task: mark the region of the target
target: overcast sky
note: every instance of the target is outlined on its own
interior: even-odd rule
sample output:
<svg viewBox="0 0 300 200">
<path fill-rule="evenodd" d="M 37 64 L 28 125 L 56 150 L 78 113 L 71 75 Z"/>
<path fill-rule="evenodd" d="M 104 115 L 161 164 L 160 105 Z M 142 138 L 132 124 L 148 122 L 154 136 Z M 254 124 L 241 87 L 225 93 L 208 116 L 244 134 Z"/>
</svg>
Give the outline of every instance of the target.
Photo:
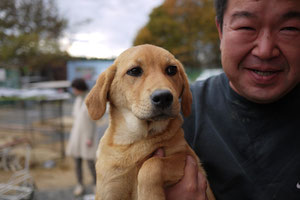
<svg viewBox="0 0 300 200">
<path fill-rule="evenodd" d="M 69 27 L 66 32 L 65 36 L 62 40 L 62 44 L 69 53 L 74 56 L 81 56 L 105 58 L 109 58 L 118 56 L 123 51 L 131 46 L 134 38 L 140 28 L 141 28 L 148 22 L 149 16 L 153 8 L 162 4 L 164 0 L 56 0 L 60 12 L 69 22 Z"/>
</svg>

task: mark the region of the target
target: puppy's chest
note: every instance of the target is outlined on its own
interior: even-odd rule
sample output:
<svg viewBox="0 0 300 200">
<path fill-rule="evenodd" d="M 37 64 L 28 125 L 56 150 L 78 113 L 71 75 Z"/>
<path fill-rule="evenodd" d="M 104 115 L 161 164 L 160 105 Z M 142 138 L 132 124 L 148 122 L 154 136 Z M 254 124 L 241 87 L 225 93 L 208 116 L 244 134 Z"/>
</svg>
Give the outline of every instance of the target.
<svg viewBox="0 0 300 200">
<path fill-rule="evenodd" d="M 143 138 L 147 137 L 148 132 L 146 127 L 139 123 L 132 122 L 130 123 L 119 124 L 119 126 L 115 128 L 115 130 L 113 134 L 113 143 L 119 145 L 129 145 L 134 143 L 138 141 L 143 139 Z"/>
<path fill-rule="evenodd" d="M 166 155 L 174 153 L 173 149 L 181 148 L 183 144 L 184 138 L 182 131 L 180 131 L 181 129 L 170 130 L 166 130 L 158 133 L 155 130 L 153 133 L 149 133 L 143 126 L 142 128 L 145 132 L 143 133 L 139 132 L 135 132 L 126 128 L 113 129 L 110 127 L 107 131 L 104 136 L 101 140 L 98 153 L 98 160 L 103 160 L 100 162 L 106 162 L 107 164 L 108 159 L 110 163 L 121 168 L 125 167 L 135 166 L 144 161 L 156 150 L 159 148 L 163 148 L 166 152 Z"/>
<path fill-rule="evenodd" d="M 169 120 L 150 122 L 145 121 L 137 118 L 130 112 L 123 112 L 123 119 L 118 122 L 113 123 L 115 126 L 113 140 L 114 143 L 120 145 L 129 145 L 137 142 L 146 138 L 162 132 L 166 130 L 167 126 L 168 126 Z"/>
</svg>

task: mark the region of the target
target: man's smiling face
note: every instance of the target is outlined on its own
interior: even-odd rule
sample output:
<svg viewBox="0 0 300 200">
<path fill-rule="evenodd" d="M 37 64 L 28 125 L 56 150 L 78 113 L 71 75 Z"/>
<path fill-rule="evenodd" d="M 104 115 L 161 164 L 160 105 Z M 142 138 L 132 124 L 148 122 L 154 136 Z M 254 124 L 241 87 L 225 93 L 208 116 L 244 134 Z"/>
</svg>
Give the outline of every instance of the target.
<svg viewBox="0 0 300 200">
<path fill-rule="evenodd" d="M 229 0 L 224 16 L 222 31 L 217 22 L 221 43 L 220 45 L 222 58 L 222 63 L 224 70 L 230 81 L 230 86 L 239 94 L 252 101 L 259 103 L 267 103 L 276 101 L 295 87 L 300 81 L 300 0 Z"/>
</svg>

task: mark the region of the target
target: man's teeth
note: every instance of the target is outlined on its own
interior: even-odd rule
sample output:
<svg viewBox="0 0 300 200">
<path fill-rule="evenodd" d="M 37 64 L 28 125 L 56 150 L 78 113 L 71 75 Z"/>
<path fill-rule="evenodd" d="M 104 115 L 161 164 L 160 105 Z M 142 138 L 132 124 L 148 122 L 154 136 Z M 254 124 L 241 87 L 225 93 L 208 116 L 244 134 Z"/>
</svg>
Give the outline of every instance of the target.
<svg viewBox="0 0 300 200">
<path fill-rule="evenodd" d="M 269 76 L 275 73 L 276 72 L 267 71 L 263 71 L 253 70 L 255 73 L 261 76 Z"/>
</svg>

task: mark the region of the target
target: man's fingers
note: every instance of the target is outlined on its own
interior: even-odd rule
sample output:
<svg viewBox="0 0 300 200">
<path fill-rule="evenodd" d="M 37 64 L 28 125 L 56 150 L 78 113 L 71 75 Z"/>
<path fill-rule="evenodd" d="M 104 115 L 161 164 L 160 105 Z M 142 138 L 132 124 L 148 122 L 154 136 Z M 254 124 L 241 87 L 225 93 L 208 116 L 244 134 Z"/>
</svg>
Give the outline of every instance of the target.
<svg viewBox="0 0 300 200">
<path fill-rule="evenodd" d="M 202 191 L 202 192 L 206 192 L 207 188 L 207 182 L 206 178 L 202 173 L 198 172 L 198 189 Z"/>
<path fill-rule="evenodd" d="M 183 177 L 178 183 L 171 187 L 165 190 L 167 199 L 173 199 L 171 200 L 180 199 L 178 200 L 187 199 L 208 200 L 206 193 L 207 183 L 205 175 L 204 175 L 197 171 L 199 170 L 197 162 L 192 156 L 188 155 L 186 159 L 186 164 Z"/>
<path fill-rule="evenodd" d="M 195 160 L 192 156 L 188 155 L 187 157 L 185 169 L 185 174 L 183 178 L 183 180 L 188 180 L 183 182 L 189 183 L 186 185 L 187 189 L 188 190 L 192 192 L 196 191 L 198 186 L 198 168 L 197 164 Z"/>
</svg>

